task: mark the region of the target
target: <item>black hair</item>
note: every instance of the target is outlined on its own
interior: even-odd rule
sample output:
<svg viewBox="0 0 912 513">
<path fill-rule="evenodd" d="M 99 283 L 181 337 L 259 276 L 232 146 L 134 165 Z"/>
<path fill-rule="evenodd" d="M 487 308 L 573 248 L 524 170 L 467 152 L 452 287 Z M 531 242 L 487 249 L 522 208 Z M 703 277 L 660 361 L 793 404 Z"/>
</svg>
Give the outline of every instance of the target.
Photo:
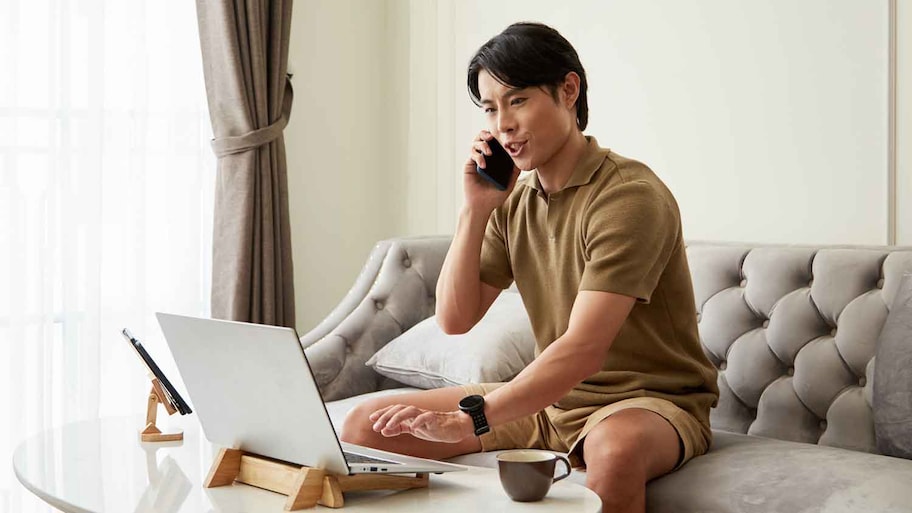
<svg viewBox="0 0 912 513">
<path fill-rule="evenodd" d="M 580 77 L 579 95 L 575 104 L 577 111 L 577 123 L 580 130 L 584 130 L 588 124 L 587 81 L 585 72 L 573 46 L 555 29 L 539 23 L 523 22 L 513 24 L 479 48 L 469 63 L 467 84 L 471 99 L 476 105 L 481 106 L 478 77 L 481 70 L 485 70 L 498 81 L 510 87 L 520 88 L 545 86 L 549 88 L 552 96 L 557 101 L 557 87 L 564 82 L 567 73 L 573 71 Z"/>
</svg>

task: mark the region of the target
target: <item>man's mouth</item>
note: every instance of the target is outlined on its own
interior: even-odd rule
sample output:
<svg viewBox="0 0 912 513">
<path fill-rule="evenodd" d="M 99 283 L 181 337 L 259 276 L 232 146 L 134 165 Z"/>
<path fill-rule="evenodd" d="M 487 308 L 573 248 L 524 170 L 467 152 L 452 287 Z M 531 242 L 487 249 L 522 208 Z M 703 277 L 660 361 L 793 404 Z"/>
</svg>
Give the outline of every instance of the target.
<svg viewBox="0 0 912 513">
<path fill-rule="evenodd" d="M 520 142 L 511 142 L 504 145 L 504 147 L 510 155 L 510 156 L 514 158 L 518 156 L 522 151 L 526 142 L 525 140 Z"/>
</svg>

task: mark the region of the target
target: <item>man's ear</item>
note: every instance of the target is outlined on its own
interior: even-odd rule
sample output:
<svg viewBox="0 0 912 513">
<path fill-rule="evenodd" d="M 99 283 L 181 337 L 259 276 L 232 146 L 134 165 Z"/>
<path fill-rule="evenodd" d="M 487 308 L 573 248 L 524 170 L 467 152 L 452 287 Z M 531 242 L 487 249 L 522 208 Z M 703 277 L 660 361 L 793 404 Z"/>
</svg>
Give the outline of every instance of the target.
<svg viewBox="0 0 912 513">
<path fill-rule="evenodd" d="M 578 74 L 570 70 L 565 76 L 564 81 L 560 87 L 562 104 L 568 109 L 574 107 L 579 96 L 580 90 L 580 78 Z"/>
</svg>

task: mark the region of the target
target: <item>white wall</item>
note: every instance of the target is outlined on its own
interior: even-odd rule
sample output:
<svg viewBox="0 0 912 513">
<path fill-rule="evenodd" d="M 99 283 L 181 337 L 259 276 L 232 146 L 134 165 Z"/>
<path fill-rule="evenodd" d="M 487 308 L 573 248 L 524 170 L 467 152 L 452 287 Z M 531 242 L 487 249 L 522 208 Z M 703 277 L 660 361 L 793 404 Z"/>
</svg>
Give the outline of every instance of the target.
<svg viewBox="0 0 912 513">
<path fill-rule="evenodd" d="M 522 19 L 546 22 L 561 31 L 577 48 L 590 81 L 590 133 L 619 153 L 646 161 L 666 182 L 680 200 L 686 238 L 772 242 L 887 244 L 888 3 L 884 1 L 782 0 L 759 2 L 753 0 L 643 1 L 638 0 L 554 2 L 546 0 L 464 1 L 444 3 L 452 8 L 453 97 L 438 97 L 439 102 L 454 104 L 452 160 L 437 171 L 454 174 L 463 158 L 467 141 L 484 125 L 480 113 L 471 105 L 464 88 L 464 67 L 478 46 L 512 22 Z M 437 226 L 451 232 L 456 211 Z M 453 204 L 450 196 L 444 193 L 440 202 Z"/>
<path fill-rule="evenodd" d="M 898 244 L 912 245 L 912 3 L 907 0 L 896 0 L 896 69 L 897 80 L 896 89 L 896 239 Z"/>
<path fill-rule="evenodd" d="M 292 115 L 286 132 L 291 224 L 295 278 L 297 327 L 302 333 L 316 325 L 347 292 L 375 241 L 401 234 L 405 216 L 402 191 L 405 187 L 407 124 L 407 90 L 400 86 L 407 75 L 408 35 L 408 15 L 402 2 L 342 0 L 310 0 L 296 3 L 293 14 L 289 59 L 295 93 Z"/>
<path fill-rule="evenodd" d="M 680 202 L 686 238 L 767 242 L 884 244 L 888 242 L 888 0 L 789 0 L 609 1 L 487 0 L 312 0 L 295 4 L 290 57 L 296 89 L 295 107 L 287 133 L 298 324 L 300 332 L 312 328 L 345 295 L 375 240 L 402 235 L 452 233 L 462 196 L 459 172 L 470 140 L 485 123 L 465 91 L 465 67 L 480 44 L 516 20 L 538 20 L 555 26 L 575 45 L 590 77 L 590 133 L 621 154 L 645 161 L 667 182 Z M 912 7 L 900 0 L 897 11 L 899 67 L 897 119 L 896 242 L 912 245 L 912 106 L 910 102 L 912 69 Z"/>
<path fill-rule="evenodd" d="M 416 235 L 440 233 L 452 233 L 452 223 L 462 197 L 458 174 L 453 171 L 454 123 L 455 111 L 463 106 L 454 102 L 440 99 L 452 99 L 459 89 L 459 79 L 465 71 L 457 69 L 453 46 L 452 4 L 448 2 L 436 2 L 421 0 L 411 0 L 407 3 L 409 15 L 409 50 L 407 85 L 410 102 L 408 114 L 408 155 L 406 199 L 406 233 Z"/>
</svg>

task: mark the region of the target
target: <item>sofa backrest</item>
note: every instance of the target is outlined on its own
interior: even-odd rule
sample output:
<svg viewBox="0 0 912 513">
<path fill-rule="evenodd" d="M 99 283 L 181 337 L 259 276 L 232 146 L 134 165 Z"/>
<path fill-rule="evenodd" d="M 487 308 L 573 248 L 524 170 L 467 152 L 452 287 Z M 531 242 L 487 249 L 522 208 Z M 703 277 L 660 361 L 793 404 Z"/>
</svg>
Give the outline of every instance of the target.
<svg viewBox="0 0 912 513">
<path fill-rule="evenodd" d="M 875 345 L 903 273 L 912 272 L 912 248 L 755 246 L 692 242 L 687 248 L 696 301 L 699 331 L 705 352 L 719 371 L 720 404 L 711 413 L 712 428 L 793 441 L 813 443 L 876 453 L 872 406 Z"/>
</svg>

